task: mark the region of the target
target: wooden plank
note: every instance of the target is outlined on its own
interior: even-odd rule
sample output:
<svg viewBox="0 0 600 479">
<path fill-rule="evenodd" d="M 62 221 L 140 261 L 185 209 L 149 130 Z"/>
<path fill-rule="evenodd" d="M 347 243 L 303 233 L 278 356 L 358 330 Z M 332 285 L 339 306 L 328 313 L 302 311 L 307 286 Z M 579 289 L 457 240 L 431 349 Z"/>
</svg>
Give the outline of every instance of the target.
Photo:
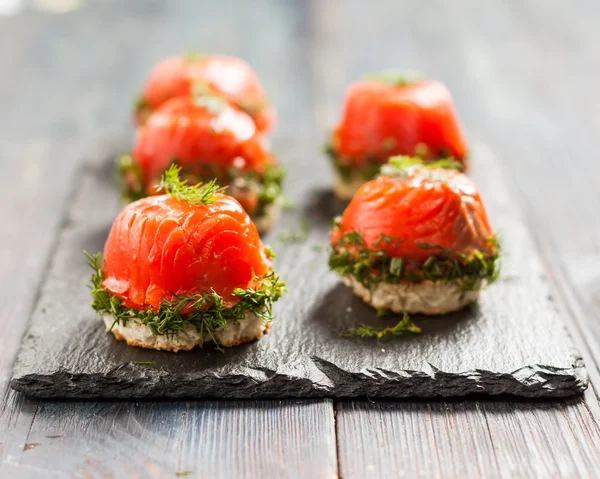
<svg viewBox="0 0 600 479">
<path fill-rule="evenodd" d="M 317 98 L 327 124 L 336 120 L 339 98 L 343 79 L 347 82 L 372 69 L 391 66 L 420 69 L 448 84 L 456 99 L 458 111 L 470 137 L 477 136 L 489 144 L 498 160 L 504 162 L 528 201 L 527 207 L 542 218 L 546 229 L 536 228 L 547 243 L 549 234 L 560 242 L 564 251 L 588 247 L 594 230 L 589 221 L 596 222 L 597 187 L 591 186 L 598 174 L 590 174 L 590 156 L 596 148 L 593 134 L 581 145 L 582 130 L 591 133 L 598 118 L 590 108 L 596 104 L 598 72 L 589 48 L 598 43 L 598 17 L 590 13 L 599 6 L 586 2 L 568 6 L 560 2 L 545 2 L 543 9 L 538 2 L 478 4 L 458 1 L 429 4 L 398 2 L 375 6 L 371 4 L 328 2 L 328 9 L 314 8 L 317 41 L 326 42 L 326 51 L 316 58 L 314 72 L 327 80 L 328 95 Z M 489 476 L 532 477 L 593 475 L 598 466 L 598 403 L 592 391 L 585 400 L 551 406 L 509 402 L 461 403 L 460 413 L 438 413 L 445 410 L 445 403 L 373 405 L 365 402 L 342 403 L 336 407 L 340 470 L 342 477 L 456 477 Z M 597 259 L 584 255 L 572 268 L 587 272 L 580 293 L 598 291 L 595 275 Z M 585 357 L 589 364 L 598 364 L 598 356 L 590 355 L 586 339 L 593 338 L 567 315 L 571 332 L 586 350 Z M 571 79 L 577 82 L 583 101 L 573 101 L 574 89 L 568 86 Z M 577 170 L 565 171 L 564 159 L 578 160 Z M 582 67 L 593 68 L 593 75 L 569 75 Z M 495 195 L 489 181 L 484 187 L 485 199 Z M 555 267 L 557 248 L 545 255 Z M 573 200 L 582 206 L 573 219 Z M 570 191 L 569 195 L 557 195 L 556 191 Z M 570 119 L 561 118 L 569 108 Z M 567 138 L 578 144 L 564 145 Z M 563 103 L 561 111 L 552 103 Z M 423 445 L 437 447 L 423 451 Z M 589 104 L 585 117 L 580 113 Z"/>
<path fill-rule="evenodd" d="M 9 461 L 19 457 L 32 419 L 38 403 L 21 397 L 8 388 L 14 358 L 19 346 L 35 301 L 61 219 L 66 200 L 69 195 L 77 159 L 82 153 L 74 141 L 67 147 L 51 145 L 46 142 L 34 142 L 28 145 L 12 145 L 0 151 L 0 162 L 3 166 L 3 173 L 0 177 L 0 190 L 13 201 L 0 203 L 0 219 L 3 229 L 0 239 L 0 285 L 0 300 L 4 306 L 0 312 L 0 329 L 3 335 L 0 353 L 0 460 L 5 458 Z M 60 175 L 55 174 L 57 160 L 61 164 Z"/>
<path fill-rule="evenodd" d="M 0 49 L 0 63 L 5 74 L 0 78 L 0 95 L 3 111 L 16 113 L 0 116 L 0 138 L 3 144 L 42 135 L 64 140 L 75 134 L 131 131 L 129 120 L 131 102 L 150 66 L 163 56 L 194 47 L 205 51 L 237 54 L 249 60 L 260 74 L 278 110 L 281 130 L 295 130 L 310 124 L 310 118 L 299 114 L 297 106 L 308 102 L 304 69 L 303 16 L 302 7 L 292 2 L 239 3 L 234 1 L 199 5 L 195 0 L 173 4 L 154 2 L 94 2 L 68 15 L 43 15 L 32 13 L 0 20 L 0 44 L 12 44 L 16 48 Z M 335 441 L 333 427 L 333 407 L 330 401 L 297 402 L 159 403 L 122 404 L 46 403 L 37 411 L 37 401 L 29 401 L 11 392 L 4 397 L 0 411 L 0 477 L 45 477 L 49 470 L 71 472 L 76 477 L 109 477 L 112 469 L 118 478 L 130 472 L 132 477 L 172 477 L 177 467 L 196 469 L 192 477 L 228 477 L 228 471 L 239 471 L 239 476 L 270 477 L 336 477 Z M 51 169 L 44 176 L 52 172 L 64 173 L 62 155 L 28 154 L 24 148 L 15 148 L 16 167 L 24 163 Z M 32 216 L 23 227 L 38 222 L 42 232 L 46 224 L 59 220 L 59 213 L 51 214 L 54 200 L 39 192 L 36 199 L 45 204 L 45 216 Z M 3 344 L 11 347 L 0 350 L 1 366 L 10 365 L 19 340 L 3 335 Z M 23 251 L 37 241 L 36 258 L 53 235 L 38 233 L 22 245 Z M 23 284 L 42 275 L 33 269 L 22 277 Z M 140 49 L 140 40 L 152 31 L 152 41 Z M 62 431 L 63 437 L 47 437 L 61 434 L 43 434 L 47 428 Z M 26 211 L 34 207 L 23 194 L 22 208 Z M 175 462 L 170 456 L 173 447 L 182 449 Z M 2 190 L 11 196 L 19 181 Z M 0 180 L 20 180 L 20 176 L 3 175 Z M 64 185 L 57 181 L 46 184 L 60 190 Z M 27 318 L 14 316 L 17 328 Z M 147 444 L 132 440 L 139 435 L 147 440 Z M 11 296 L 4 280 L 2 293 Z M 158 450 L 154 443 L 171 449 Z M 294 95 L 287 94 L 293 84 Z M 138 451 L 146 446 L 146 455 Z M 2 385 L 9 379 L 1 376 Z"/>
<path fill-rule="evenodd" d="M 600 437 L 597 429 L 589 426 L 594 424 L 592 415 L 581 398 L 557 403 L 527 403 L 511 401 L 475 401 L 414 403 L 386 402 L 341 402 L 336 405 L 336 418 L 339 446 L 340 475 L 345 478 L 412 477 L 592 477 L 600 465 Z"/>
<path fill-rule="evenodd" d="M 81 402 L 67 403 L 42 401 L 27 438 L 28 449 L 21 454 L 20 470 L 47 475 L 81 477 L 135 477 L 172 478 L 177 473 L 189 472 L 189 477 L 223 478 L 238 477 L 260 477 L 268 478 L 301 477 L 331 478 L 337 476 L 334 427 L 331 402 L 317 401 L 247 401 L 138 403 L 128 402 Z"/>
</svg>

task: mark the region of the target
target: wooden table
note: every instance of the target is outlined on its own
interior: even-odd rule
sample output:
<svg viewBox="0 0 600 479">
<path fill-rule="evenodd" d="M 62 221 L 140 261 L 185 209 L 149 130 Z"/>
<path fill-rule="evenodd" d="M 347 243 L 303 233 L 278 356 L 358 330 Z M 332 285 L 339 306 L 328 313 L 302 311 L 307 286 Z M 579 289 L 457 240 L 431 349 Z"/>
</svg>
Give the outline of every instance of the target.
<svg viewBox="0 0 600 479">
<path fill-rule="evenodd" d="M 0 477 L 202 477 L 345 477 L 592 477 L 600 472 L 600 407 L 593 387 L 600 387 L 600 241 L 598 135 L 600 128 L 600 3 L 593 0 L 575 2 L 553 1 L 334 1 L 114 1 L 85 2 L 81 9 L 62 14 L 29 11 L 0 19 L 0 189 L 5 194 L 0 206 L 0 331 Z M 366 72 L 388 66 L 412 67 L 445 82 L 453 92 L 469 139 L 489 146 L 502 161 L 547 264 L 568 329 L 587 364 L 593 384 L 584 397 L 550 402 L 478 398 L 448 401 L 343 401 L 321 400 L 147 402 L 66 402 L 26 399 L 8 389 L 12 365 L 49 258 L 76 166 L 102 149 L 110 138 L 132 134 L 129 108 L 147 70 L 162 56 L 191 47 L 243 56 L 257 69 L 279 111 L 278 135 L 321 139 L 336 117 L 345 84 Z"/>
</svg>

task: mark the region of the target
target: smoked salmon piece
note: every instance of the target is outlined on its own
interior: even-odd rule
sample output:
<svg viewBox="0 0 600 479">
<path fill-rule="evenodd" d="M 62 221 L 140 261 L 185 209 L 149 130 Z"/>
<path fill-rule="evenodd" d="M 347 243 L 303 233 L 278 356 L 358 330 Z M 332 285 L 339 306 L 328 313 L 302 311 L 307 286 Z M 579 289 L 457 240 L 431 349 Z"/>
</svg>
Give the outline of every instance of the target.
<svg viewBox="0 0 600 479">
<path fill-rule="evenodd" d="M 497 275 L 498 247 L 477 187 L 466 175 L 454 169 L 441 168 L 434 163 L 427 165 L 421 164 L 419 159 L 398 157 L 390 160 L 390 165 L 384 168 L 381 176 L 362 185 L 338 220 L 331 233 L 332 254 L 329 263 L 358 294 L 380 309 L 390 309 L 397 312 L 421 312 L 437 314 L 458 309 L 476 298 L 484 282 L 492 282 Z"/>
<path fill-rule="evenodd" d="M 442 83 L 430 80 L 408 79 L 388 71 L 354 83 L 346 90 L 340 121 L 333 131 L 328 149 L 338 176 L 336 193 L 344 199 L 349 199 L 361 184 L 377 174 L 379 166 L 395 155 L 416 155 L 427 161 L 448 157 L 452 157 L 466 169 L 467 148 L 461 132 L 450 92 Z"/>
<path fill-rule="evenodd" d="M 244 61 L 238 58 L 224 55 L 211 55 L 191 54 L 166 58 L 153 68 L 144 86 L 136 107 L 135 117 L 138 124 L 143 124 L 151 113 L 170 98 L 202 94 L 214 94 L 222 96 L 252 117 L 258 131 L 264 133 L 271 129 L 275 120 L 275 115 L 267 99 L 263 88 L 254 70 Z"/>
<path fill-rule="evenodd" d="M 237 199 L 258 224 L 262 232 L 269 228 L 274 212 L 273 208 L 280 196 L 283 173 L 276 160 L 267 150 L 250 116 L 220 97 L 210 96 L 180 96 L 167 101 L 151 114 L 144 125 L 139 127 L 135 144 L 131 156 L 125 156 L 120 160 L 126 197 L 133 199 L 159 193 L 157 186 L 161 176 L 172 163 L 181 167 L 183 177 L 193 183 L 210 181 L 216 178 L 220 185 L 229 185 L 228 193 Z"/>
<path fill-rule="evenodd" d="M 168 350 L 189 349 L 211 338 L 227 346 L 262 336 L 270 320 L 271 302 L 277 300 L 283 290 L 283 285 L 272 271 L 271 252 L 262 245 L 256 228 L 238 201 L 224 193 L 214 184 L 191 187 L 177 178 L 177 168 L 172 166 L 163 178 L 162 187 L 168 194 L 144 198 L 126 206 L 114 221 L 106 242 L 102 259 L 94 258 L 95 275 L 92 281 L 93 305 L 118 338 L 126 339 L 130 344 Z"/>
</svg>

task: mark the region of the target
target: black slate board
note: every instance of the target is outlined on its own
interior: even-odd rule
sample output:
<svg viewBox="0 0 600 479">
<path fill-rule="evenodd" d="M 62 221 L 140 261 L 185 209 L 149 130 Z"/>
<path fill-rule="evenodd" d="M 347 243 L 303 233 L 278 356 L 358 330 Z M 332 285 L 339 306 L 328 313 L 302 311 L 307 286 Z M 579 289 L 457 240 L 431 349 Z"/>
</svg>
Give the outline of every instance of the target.
<svg viewBox="0 0 600 479">
<path fill-rule="evenodd" d="M 344 207 L 332 198 L 329 188 L 330 174 L 326 160 L 316 154 L 319 138 L 276 142 L 279 153 L 289 172 L 287 193 L 297 205 L 295 211 L 285 213 L 274 232 L 264 239 L 277 251 L 276 269 L 287 282 L 290 292 L 275 306 L 276 319 L 269 334 L 260 341 L 218 353 L 209 346 L 192 352 L 167 353 L 129 347 L 106 332 L 89 305 L 90 297 L 84 285 L 90 274 L 81 250 L 100 251 L 114 217 L 121 207 L 106 154 L 84 168 L 33 316 L 14 369 L 13 388 L 35 397 L 95 398 L 262 397 L 408 397 L 461 396 L 471 394 L 510 394 L 529 397 L 559 397 L 577 394 L 587 387 L 587 375 L 580 356 L 575 351 L 552 300 L 541 263 L 526 228 L 505 187 L 495 159 L 484 146 L 473 148 L 474 174 L 482 190 L 495 229 L 502 233 L 504 249 L 503 278 L 484 292 L 479 304 L 455 314 L 423 321 L 423 334 L 382 341 L 342 338 L 340 332 L 356 324 L 393 324 L 398 318 L 377 319 L 374 311 L 351 294 L 327 268 L 327 235 L 332 216 Z M 277 240 L 280 232 L 295 228 L 304 216 L 310 224 L 309 238 L 302 243 L 284 244 Z"/>
</svg>

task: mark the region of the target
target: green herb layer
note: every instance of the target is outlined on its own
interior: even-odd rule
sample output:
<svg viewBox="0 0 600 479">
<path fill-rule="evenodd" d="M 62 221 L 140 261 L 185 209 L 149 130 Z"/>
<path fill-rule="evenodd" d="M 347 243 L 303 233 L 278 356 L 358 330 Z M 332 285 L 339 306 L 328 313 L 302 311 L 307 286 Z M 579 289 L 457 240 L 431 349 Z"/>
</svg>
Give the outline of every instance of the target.
<svg viewBox="0 0 600 479">
<path fill-rule="evenodd" d="M 233 168 L 225 171 L 216 168 L 209 174 L 200 174 L 188 172 L 183 168 L 179 170 L 179 174 L 192 174 L 199 182 L 211 184 L 211 189 L 216 185 L 215 181 L 227 185 L 237 178 L 241 178 L 258 185 L 258 208 L 250 215 L 257 219 L 267 214 L 267 208 L 278 200 L 282 194 L 282 185 L 286 170 L 279 166 L 268 166 L 263 175 L 252 172 L 241 173 Z M 142 173 L 138 165 L 131 156 L 126 154 L 121 156 L 117 161 L 117 173 L 122 190 L 122 198 L 129 203 L 147 196 L 143 182 Z M 178 165 L 176 158 L 172 164 Z M 211 165 L 206 165 L 209 169 Z"/>
<path fill-rule="evenodd" d="M 328 156 L 332 165 L 344 180 L 349 180 L 353 177 L 357 176 L 367 181 L 373 179 L 380 173 L 387 176 L 395 176 L 392 170 L 408 170 L 413 167 L 418 166 L 426 168 L 436 168 L 455 169 L 460 171 L 464 171 L 465 167 L 445 151 L 439 151 L 431 161 L 425 159 L 428 155 L 428 151 L 425 145 L 420 144 L 413 157 L 407 156 L 395 156 L 389 158 L 389 163 L 383 162 L 379 157 L 372 153 L 365 156 L 365 158 L 359 162 L 353 161 L 349 162 L 341 158 L 331 144 L 327 144 L 324 149 L 325 154 Z M 385 152 L 390 150 L 389 144 L 395 139 L 390 138 L 383 142 L 380 154 L 385 157 Z M 396 160 L 397 165 L 394 165 L 392 160 Z"/>
<path fill-rule="evenodd" d="M 371 291 L 379 282 L 416 284 L 426 281 L 457 281 L 465 291 L 477 289 L 483 279 L 488 285 L 496 280 L 499 274 L 499 245 L 495 237 L 489 239 L 492 255 L 475 250 L 469 258 L 459 253 L 454 253 L 447 249 L 427 244 L 418 244 L 419 248 L 436 250 L 436 254 L 432 255 L 423 263 L 408 258 L 392 257 L 384 250 L 376 248 L 372 249 L 366 247 L 360 234 L 355 232 L 345 233 L 334 247 L 329 259 L 329 268 L 343 276 L 350 275 Z M 381 243 L 399 242 L 403 240 L 382 235 L 376 243 L 376 247 Z"/>
<path fill-rule="evenodd" d="M 93 255 L 85 253 L 88 258 L 88 263 L 93 271 L 89 285 L 92 297 L 92 306 L 100 315 L 109 314 L 114 318 L 114 324 L 126 325 L 130 319 L 149 327 L 154 335 L 163 335 L 176 338 L 179 332 L 183 331 L 192 324 L 198 331 L 202 342 L 198 345 L 202 347 L 204 341 L 213 340 L 217 345 L 217 349 L 222 349 L 214 335 L 215 331 L 245 318 L 246 313 L 251 312 L 267 324 L 273 320 L 272 306 L 286 290 L 285 283 L 281 281 L 275 272 L 271 272 L 257 279 L 260 285 L 257 289 L 236 289 L 233 294 L 240 300 L 233 307 L 224 306 L 223 298 L 213 291 L 190 296 L 178 295 L 171 300 L 164 299 L 156 310 L 138 310 L 124 306 L 121 299 L 112 295 L 102 285 L 104 274 L 101 268 L 101 253 Z M 183 314 L 183 310 L 192 312 Z"/>
</svg>

